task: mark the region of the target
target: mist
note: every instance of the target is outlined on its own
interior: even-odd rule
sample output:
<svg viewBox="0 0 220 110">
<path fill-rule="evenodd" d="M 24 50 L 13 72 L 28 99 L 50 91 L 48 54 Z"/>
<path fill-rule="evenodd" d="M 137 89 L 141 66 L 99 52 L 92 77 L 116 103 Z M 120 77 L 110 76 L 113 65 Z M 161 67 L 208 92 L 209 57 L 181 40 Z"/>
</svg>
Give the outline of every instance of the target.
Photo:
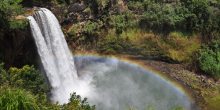
<svg viewBox="0 0 220 110">
<path fill-rule="evenodd" d="M 170 84 L 160 78 L 155 76 L 154 74 L 147 71 L 134 65 L 119 61 L 114 59 L 93 57 L 75 57 L 75 62 L 79 76 L 80 80 L 87 83 L 90 88 L 90 93 L 86 94 L 82 94 L 83 97 L 87 97 L 90 104 L 95 104 L 98 110 L 121 110 L 126 107 L 127 108 L 131 108 L 132 106 L 137 109 L 144 109 L 150 105 L 151 105 L 151 109 L 152 108 L 160 110 L 166 110 L 181 106 L 186 110 L 191 110 L 191 109 L 195 110 L 194 104 L 184 95 L 178 91 Z M 77 94 L 81 95 L 79 91 Z M 85 91 L 87 90 L 85 87 Z"/>
</svg>

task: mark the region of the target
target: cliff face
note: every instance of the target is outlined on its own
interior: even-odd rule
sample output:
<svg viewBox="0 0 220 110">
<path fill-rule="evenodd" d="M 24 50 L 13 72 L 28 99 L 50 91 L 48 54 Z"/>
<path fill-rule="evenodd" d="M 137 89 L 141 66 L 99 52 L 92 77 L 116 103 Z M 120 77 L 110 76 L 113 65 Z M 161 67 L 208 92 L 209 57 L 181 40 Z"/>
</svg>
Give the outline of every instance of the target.
<svg viewBox="0 0 220 110">
<path fill-rule="evenodd" d="M 17 67 L 19 68 L 27 64 L 32 65 L 35 60 L 36 59 L 38 54 L 37 53 L 36 47 L 33 39 L 31 36 L 30 29 L 29 31 L 29 26 L 26 27 L 28 28 L 24 30 L 18 29 L 16 29 L 5 32 L 4 31 L 2 37 L 1 35 L 0 46 L 0 52 L 3 57 L 3 62 L 5 62 L 5 68 L 8 69 L 13 66 L 13 67 Z"/>
</svg>

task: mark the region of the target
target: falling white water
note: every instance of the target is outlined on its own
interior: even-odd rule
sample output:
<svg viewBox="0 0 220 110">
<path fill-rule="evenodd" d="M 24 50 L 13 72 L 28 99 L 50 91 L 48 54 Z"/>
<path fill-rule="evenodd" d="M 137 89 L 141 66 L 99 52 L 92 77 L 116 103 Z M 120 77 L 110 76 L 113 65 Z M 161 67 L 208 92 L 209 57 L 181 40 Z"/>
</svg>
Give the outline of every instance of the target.
<svg viewBox="0 0 220 110">
<path fill-rule="evenodd" d="M 62 103 L 67 103 L 71 93 L 78 91 L 82 91 L 82 90 L 79 85 L 80 81 L 79 81 L 74 63 L 74 60 L 71 53 L 68 48 L 67 44 L 58 21 L 51 11 L 47 10 L 49 9 L 42 8 L 42 11 L 37 12 L 33 17 L 29 15 L 28 19 L 30 20 L 30 25 L 35 42 L 37 46 L 38 52 L 40 56 L 44 69 L 49 80 L 53 88 L 51 91 L 52 92 L 52 96 L 51 98 L 53 102 L 59 101 L 59 103 L 64 104 Z M 55 56 L 56 60 L 53 60 Z M 83 96 L 83 92 L 81 92 L 82 94 Z"/>
</svg>

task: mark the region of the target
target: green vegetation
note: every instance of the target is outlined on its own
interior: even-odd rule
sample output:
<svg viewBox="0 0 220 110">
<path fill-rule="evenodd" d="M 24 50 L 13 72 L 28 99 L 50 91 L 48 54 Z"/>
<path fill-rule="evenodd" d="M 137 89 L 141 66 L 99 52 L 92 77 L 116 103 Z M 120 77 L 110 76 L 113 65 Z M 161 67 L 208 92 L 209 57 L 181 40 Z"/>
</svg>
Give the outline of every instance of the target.
<svg viewBox="0 0 220 110">
<path fill-rule="evenodd" d="M 208 46 L 203 49 L 200 49 L 199 54 L 200 54 L 198 58 L 201 68 L 202 69 L 207 73 L 217 77 L 218 78 L 220 78 L 220 47 L 219 43 L 220 45 L 219 41 L 217 41 L 215 42 L 208 47 Z"/>
<path fill-rule="evenodd" d="M 70 110 L 76 109 L 79 110 L 95 110 L 96 106 L 95 108 L 95 105 L 91 106 L 88 104 L 87 99 L 88 98 L 84 98 L 82 101 L 80 95 L 76 95 L 75 91 L 72 95 L 71 93 L 71 96 L 69 100 L 69 103 L 62 106 L 65 107 L 62 109 L 67 110 L 65 109 Z"/>
<path fill-rule="evenodd" d="M 82 33 L 89 35 L 94 34 L 94 33 L 98 28 L 99 30 L 99 25 L 95 22 L 91 22 L 89 19 L 84 26 L 83 31 L 82 29 Z"/>
<path fill-rule="evenodd" d="M 142 3 L 137 1 L 138 2 L 133 1 L 129 1 L 128 7 L 131 8 L 135 8 L 139 9 L 143 7 L 143 4 Z"/>
<path fill-rule="evenodd" d="M 0 3 L 0 29 L 2 29 L 6 31 L 6 30 L 18 28 L 24 29 L 27 25 L 28 20 L 26 19 L 18 20 L 14 18 L 19 14 L 17 13 L 22 13 L 22 9 L 21 11 L 22 6 L 18 3 L 22 2 L 22 0 L 1 0 Z"/>
<path fill-rule="evenodd" d="M 88 7 L 83 11 L 89 13 L 90 12 L 90 8 Z"/>
<path fill-rule="evenodd" d="M 205 0 L 186 0 L 182 2 L 182 6 L 175 5 L 169 4 L 156 4 L 158 3 L 150 4 L 146 4 L 147 9 L 144 10 L 146 10 L 142 16 L 141 20 L 143 24 L 142 25 L 146 24 L 153 30 L 159 32 L 163 32 L 168 33 L 174 31 L 186 31 L 194 33 L 195 32 L 206 31 L 207 33 L 211 31 L 215 28 L 213 25 L 212 19 L 215 19 L 212 16 L 213 13 L 218 10 L 217 8 L 209 7 L 206 2 Z M 219 23 L 219 20 L 215 21 L 215 22 Z"/>
<path fill-rule="evenodd" d="M 18 90 L 8 91 L 10 90 L 5 90 L 1 93 L 0 98 L 0 106 L 2 110 L 28 110 L 32 109 L 33 110 L 40 110 L 34 99 L 34 96 L 32 95 L 28 92 L 20 90 L 16 89 Z"/>
<path fill-rule="evenodd" d="M 219 106 L 218 106 L 220 99 L 220 93 L 218 96 L 211 98 L 206 98 L 207 102 L 210 102 L 210 105 L 207 105 L 215 109 L 218 109 Z"/>
<path fill-rule="evenodd" d="M 120 34 L 124 31 L 126 31 L 126 29 L 131 28 L 135 28 L 133 27 L 137 26 L 138 22 L 135 20 L 131 20 L 135 18 L 135 15 L 132 15 L 132 14 L 128 9 L 125 14 L 124 12 L 124 16 L 123 14 L 115 15 L 116 16 L 109 15 L 109 18 L 112 20 L 108 23 L 111 25 L 115 27 L 117 35 L 118 34 Z"/>
<path fill-rule="evenodd" d="M 10 75 L 6 77 L 10 78 L 8 80 L 12 87 L 13 86 L 14 86 L 18 88 L 22 88 L 27 90 L 31 92 L 36 95 L 37 94 L 41 94 L 46 93 L 50 91 L 50 87 L 45 84 L 44 85 L 44 80 L 45 80 L 40 72 L 35 70 L 33 66 L 31 66 L 31 67 L 27 65 L 25 66 L 24 67 L 20 69 L 14 68 L 13 67 L 9 69 L 6 75 Z"/>
<path fill-rule="evenodd" d="M 76 26 L 74 26 L 71 30 L 67 32 L 70 36 L 74 36 L 76 34 L 77 30 L 77 29 L 79 26 L 79 21 Z"/>
</svg>

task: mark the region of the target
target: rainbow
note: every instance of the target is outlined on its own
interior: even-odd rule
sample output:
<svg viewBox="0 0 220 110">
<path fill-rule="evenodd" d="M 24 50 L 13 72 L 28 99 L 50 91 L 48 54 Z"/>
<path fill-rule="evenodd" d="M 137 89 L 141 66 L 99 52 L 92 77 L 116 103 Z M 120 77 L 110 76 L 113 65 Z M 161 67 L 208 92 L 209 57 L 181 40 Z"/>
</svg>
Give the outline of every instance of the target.
<svg viewBox="0 0 220 110">
<path fill-rule="evenodd" d="M 103 58 L 108 60 L 108 59 L 112 61 L 117 61 L 122 62 L 127 65 L 130 65 L 128 66 L 134 68 L 132 69 L 137 69 L 142 71 L 146 71 L 150 72 L 151 75 L 158 78 L 159 79 L 168 83 L 169 85 L 170 86 L 180 93 L 181 95 L 185 96 L 192 102 L 194 102 L 193 97 L 193 92 L 188 89 L 188 87 L 183 84 L 182 84 L 174 79 L 166 75 L 161 73 L 161 72 L 150 69 L 149 67 L 145 65 L 140 63 L 140 62 L 135 61 L 125 57 L 119 56 L 106 55 L 102 56 L 104 55 L 92 54 L 77 54 L 73 57 L 82 57 L 91 59 L 98 58 Z"/>
</svg>

